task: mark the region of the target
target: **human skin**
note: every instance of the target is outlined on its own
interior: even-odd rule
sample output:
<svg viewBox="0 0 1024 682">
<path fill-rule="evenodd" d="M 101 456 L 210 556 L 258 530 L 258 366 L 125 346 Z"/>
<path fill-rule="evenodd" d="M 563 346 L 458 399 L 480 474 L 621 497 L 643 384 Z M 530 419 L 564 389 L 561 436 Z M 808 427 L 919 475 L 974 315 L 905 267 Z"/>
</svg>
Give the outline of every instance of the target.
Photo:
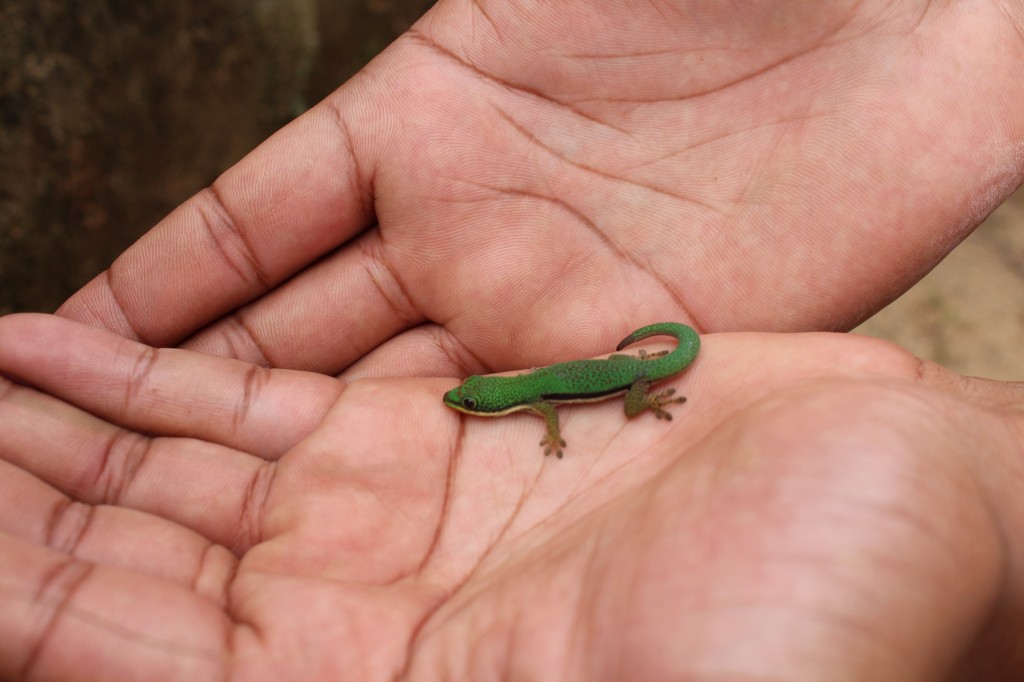
<svg viewBox="0 0 1024 682">
<path fill-rule="evenodd" d="M 882 341 L 845 334 L 708 334 L 699 358 L 673 385 L 690 398 L 672 421 L 624 417 L 612 402 L 567 407 L 562 418 L 573 445 L 563 460 L 542 456 L 535 447 L 542 421 L 523 414 L 490 421 L 460 416 L 439 401 L 450 380 L 409 378 L 369 379 L 346 383 L 313 372 L 255 368 L 246 362 L 177 349 L 154 349 L 50 315 L 16 315 L 0 323 L 0 630 L 0 674 L 4 679 L 293 680 L 530 680 L 1019 680 L 1022 594 L 1024 391 L 1021 386 L 959 377 Z"/>
<path fill-rule="evenodd" d="M 440 2 L 422 22 L 328 100 L 286 128 L 172 214 L 53 316 L 9 316 L 0 327 L 0 678 L 54 679 L 569 679 L 1001 680 L 1021 677 L 1021 387 L 959 377 L 879 341 L 843 335 L 706 334 L 699 359 L 673 385 L 690 398 L 672 423 L 623 417 L 617 404 L 579 406 L 562 418 L 573 449 L 559 462 L 536 452 L 541 425 L 528 415 L 490 421 L 459 417 L 439 400 L 460 376 L 600 354 L 638 324 L 671 318 L 707 331 L 846 329 L 892 298 L 938 260 L 1020 183 L 1024 112 L 1020 97 L 1021 7 L 1010 3 L 617 2 L 493 3 Z"/>
<path fill-rule="evenodd" d="M 799 0 L 734 3 L 571 0 L 555 3 L 456 1 L 439 2 L 423 20 L 324 102 L 274 136 L 169 216 L 59 310 L 61 314 L 155 346 L 178 345 L 265 365 L 361 376 L 451 376 L 542 365 L 602 353 L 636 325 L 671 318 L 708 331 L 847 330 L 891 300 L 942 258 L 1022 181 L 1024 98 L 1019 84 L 1024 45 L 1019 2 L 806 2 Z"/>
</svg>

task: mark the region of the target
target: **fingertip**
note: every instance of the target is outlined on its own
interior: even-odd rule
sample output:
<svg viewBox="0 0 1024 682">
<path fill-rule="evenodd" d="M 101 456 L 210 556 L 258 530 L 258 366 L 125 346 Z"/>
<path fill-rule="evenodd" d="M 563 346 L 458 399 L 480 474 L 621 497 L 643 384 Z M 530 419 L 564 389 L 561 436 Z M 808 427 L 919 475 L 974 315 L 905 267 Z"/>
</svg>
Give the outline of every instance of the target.
<svg viewBox="0 0 1024 682">
<path fill-rule="evenodd" d="M 12 344 L 23 342 L 26 339 L 30 339 L 51 334 L 54 326 L 54 316 L 49 314 L 32 312 L 19 312 L 0 317 L 0 351 Z"/>
<path fill-rule="evenodd" d="M 60 306 L 55 313 L 56 316 L 75 321 L 96 328 L 110 331 L 124 338 L 139 341 L 143 339 L 127 317 L 123 308 L 119 303 L 111 287 L 110 280 L 110 270 L 106 270 L 95 277 Z"/>
</svg>

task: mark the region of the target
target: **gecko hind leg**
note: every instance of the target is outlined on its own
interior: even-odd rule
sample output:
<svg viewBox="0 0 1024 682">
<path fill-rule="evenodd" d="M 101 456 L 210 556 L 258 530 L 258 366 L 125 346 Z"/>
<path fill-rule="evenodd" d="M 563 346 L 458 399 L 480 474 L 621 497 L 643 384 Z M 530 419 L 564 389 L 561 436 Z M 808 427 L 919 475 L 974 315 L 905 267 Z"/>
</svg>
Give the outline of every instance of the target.
<svg viewBox="0 0 1024 682">
<path fill-rule="evenodd" d="M 644 380 L 638 380 L 632 384 L 626 394 L 624 407 L 627 417 L 633 417 L 648 409 L 652 411 L 658 419 L 672 420 L 672 414 L 663 408 L 669 404 L 686 402 L 685 396 L 672 397 L 676 392 L 673 387 L 658 393 L 648 393 L 652 382 Z"/>
</svg>

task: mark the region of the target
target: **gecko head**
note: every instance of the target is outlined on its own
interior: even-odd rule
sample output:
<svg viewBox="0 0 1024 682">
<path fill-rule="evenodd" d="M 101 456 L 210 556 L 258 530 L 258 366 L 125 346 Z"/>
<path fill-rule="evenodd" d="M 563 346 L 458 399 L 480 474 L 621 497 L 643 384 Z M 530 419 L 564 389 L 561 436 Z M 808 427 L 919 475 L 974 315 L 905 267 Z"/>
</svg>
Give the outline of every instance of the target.
<svg viewBox="0 0 1024 682">
<path fill-rule="evenodd" d="M 492 411 L 488 406 L 486 393 L 483 389 L 483 377 L 477 376 L 471 376 L 464 381 L 462 385 L 445 393 L 443 400 L 446 405 L 456 410 L 471 414 L 485 414 Z"/>
</svg>

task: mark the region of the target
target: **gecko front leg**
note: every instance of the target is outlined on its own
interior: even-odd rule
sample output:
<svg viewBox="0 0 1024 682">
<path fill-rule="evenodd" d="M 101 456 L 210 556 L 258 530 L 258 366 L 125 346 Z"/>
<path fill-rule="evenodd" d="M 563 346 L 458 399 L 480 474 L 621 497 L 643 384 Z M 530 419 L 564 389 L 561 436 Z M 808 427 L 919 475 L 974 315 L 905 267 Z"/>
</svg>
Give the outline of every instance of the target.
<svg viewBox="0 0 1024 682">
<path fill-rule="evenodd" d="M 544 451 L 545 457 L 553 452 L 559 458 L 563 457 L 562 448 L 567 445 L 560 435 L 559 423 L 557 413 L 553 404 L 547 402 L 540 401 L 530 404 L 528 409 L 538 415 L 544 418 L 547 426 L 547 435 L 541 440 L 540 445 L 544 447 Z"/>
</svg>

